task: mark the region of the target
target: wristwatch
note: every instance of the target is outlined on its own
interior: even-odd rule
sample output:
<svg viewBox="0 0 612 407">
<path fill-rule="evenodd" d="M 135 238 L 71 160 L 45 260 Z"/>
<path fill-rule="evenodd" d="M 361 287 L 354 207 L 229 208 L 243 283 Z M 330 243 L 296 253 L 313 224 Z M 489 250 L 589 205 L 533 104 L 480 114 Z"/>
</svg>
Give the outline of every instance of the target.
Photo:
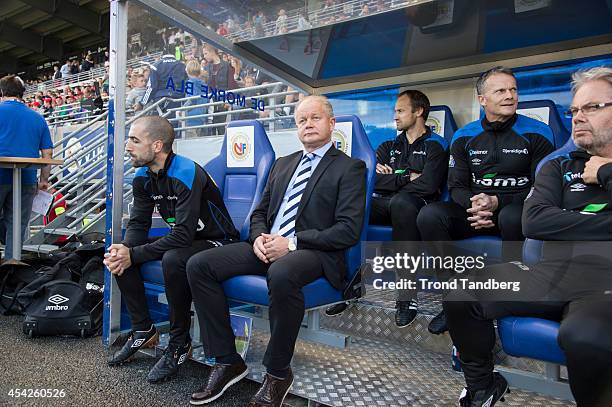
<svg viewBox="0 0 612 407">
<path fill-rule="evenodd" d="M 290 239 L 289 237 L 288 248 L 289 252 L 292 252 L 296 250 L 297 248 L 296 243 L 296 239 L 295 237 L 291 237 Z"/>
</svg>

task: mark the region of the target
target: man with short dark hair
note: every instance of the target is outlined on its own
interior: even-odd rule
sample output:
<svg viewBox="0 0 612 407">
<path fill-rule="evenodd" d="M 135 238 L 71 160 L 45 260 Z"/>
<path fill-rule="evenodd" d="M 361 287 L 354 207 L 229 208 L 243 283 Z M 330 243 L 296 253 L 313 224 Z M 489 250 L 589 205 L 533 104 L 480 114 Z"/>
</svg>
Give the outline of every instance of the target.
<svg viewBox="0 0 612 407">
<path fill-rule="evenodd" d="M 0 95 L 2 103 L 0 103 L 0 157 L 33 157 L 52 158 L 53 145 L 47 124 L 41 115 L 27 107 L 21 100 L 26 89 L 23 82 L 18 76 L 10 75 L 0 79 Z M 23 241 L 26 237 L 26 232 L 29 222 L 34 197 L 38 189 L 46 190 L 49 184 L 48 180 L 51 166 L 45 166 L 41 170 L 39 179 L 37 181 L 37 171 L 33 169 L 22 169 L 22 175 L 21 214 L 14 214 L 12 197 L 13 191 L 11 169 L 0 169 L 0 208 L 4 213 L 4 221 L 6 229 L 6 244 L 4 258 L 9 259 L 14 258 L 15 251 L 21 251 L 21 247 L 13 247 L 13 220 L 15 216 L 21 216 L 21 222 Z"/>
<path fill-rule="evenodd" d="M 468 124 L 457 131 L 451 141 L 448 178 L 448 186 L 452 202 L 437 202 L 426 206 L 420 211 L 417 221 L 419 231 L 424 241 L 451 241 L 479 235 L 498 235 L 505 241 L 523 241 L 521 214 L 524 200 L 532 185 L 536 168 L 541 159 L 553 151 L 553 135 L 551 129 L 544 123 L 516 113 L 518 102 L 517 82 L 511 70 L 503 67 L 495 67 L 481 75 L 476 85 L 479 103 L 483 107 L 485 115 L 483 119 Z M 443 312 L 432 320 L 429 326 L 430 333 L 439 334 L 447 330 Z M 503 245 L 505 260 L 520 260 L 520 253 L 511 250 L 513 246 Z"/>
<path fill-rule="evenodd" d="M 572 137 L 577 149 L 546 162 L 537 175 L 533 189 L 526 200 L 523 212 L 523 231 L 528 238 L 544 240 L 541 262 L 531 267 L 518 262 L 495 265 L 478 272 L 478 280 L 492 279 L 499 282 L 520 282 L 520 291 L 513 295 L 497 290 L 455 290 L 445 298 L 444 306 L 452 339 L 458 349 L 466 383 L 459 402 L 462 407 L 492 407 L 507 392 L 508 384 L 501 374 L 494 372 L 493 348 L 495 344 L 494 320 L 507 316 L 535 317 L 560 322 L 557 340 L 565 355 L 570 388 L 579 407 L 602 407 L 612 405 L 612 256 L 610 252 L 612 237 L 612 68 L 606 67 L 575 73 L 573 85 L 574 96 L 568 114 L 572 119 Z"/>
<path fill-rule="evenodd" d="M 148 380 L 153 383 L 161 382 L 174 376 L 191 351 L 190 324 L 191 295 L 185 270 L 188 259 L 196 253 L 236 241 L 239 237 L 215 183 L 201 166 L 189 159 L 173 153 L 174 129 L 167 119 L 157 116 L 148 116 L 136 120 L 130 128 L 126 150 L 131 158 L 133 166 L 137 168 L 132 185 L 134 200 L 123 244 L 113 244 L 105 256 L 105 264 L 115 277 L 130 315 L 133 330 L 124 346 L 109 358 L 108 363 L 113 366 L 128 362 L 140 348 L 154 346 L 159 336 L 149 314 L 143 282 L 137 265 L 154 260 L 161 260 L 170 315 L 170 338 L 168 346 L 162 357 L 149 373 Z M 170 233 L 150 243 L 148 236 L 154 207 L 171 229 Z"/>
<path fill-rule="evenodd" d="M 392 242 L 412 244 L 421 240 L 417 226 L 417 217 L 419 212 L 426 204 L 439 200 L 446 178 L 448 158 L 447 152 L 448 144 L 442 137 L 435 133 L 425 124 L 430 110 L 430 102 L 426 95 L 417 90 L 405 90 L 399 94 L 395 106 L 394 120 L 397 128 L 401 133 L 393 140 L 383 142 L 377 149 L 376 178 L 370 216 L 370 224 L 392 226 Z M 396 325 L 401 328 L 409 326 L 417 316 L 417 290 L 399 289 L 397 297 L 395 319 Z M 325 310 L 328 315 L 338 314 L 346 308 L 346 303 L 340 303 Z M 397 280 L 414 280 L 414 274 L 396 269 Z M 406 249 L 406 245 L 402 246 L 394 245 L 396 249 Z"/>
</svg>

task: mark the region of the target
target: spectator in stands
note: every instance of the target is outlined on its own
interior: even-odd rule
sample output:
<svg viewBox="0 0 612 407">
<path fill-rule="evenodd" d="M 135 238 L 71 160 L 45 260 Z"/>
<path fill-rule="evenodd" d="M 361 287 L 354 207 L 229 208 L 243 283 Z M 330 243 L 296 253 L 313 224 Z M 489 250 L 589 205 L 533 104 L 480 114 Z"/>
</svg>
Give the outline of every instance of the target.
<svg viewBox="0 0 612 407">
<path fill-rule="evenodd" d="M 395 256 L 396 251 L 420 251 L 420 246 L 413 243 L 421 240 L 417 226 L 417 218 L 419 211 L 429 203 L 439 201 L 445 183 L 448 163 L 448 143 L 440 135 L 433 133 L 426 123 L 430 108 L 430 102 L 426 95 L 417 90 L 405 90 L 399 94 L 395 106 L 394 118 L 397 130 L 402 132 L 395 140 L 383 142 L 376 150 L 377 163 L 376 168 L 376 178 L 370 216 L 370 224 L 392 226 L 392 242 L 404 242 L 403 246 L 395 245 L 388 255 Z M 406 327 L 412 323 L 417 314 L 417 290 L 398 290 L 395 318 L 395 322 L 398 327 Z M 398 280 L 407 279 L 414 280 L 414 274 L 399 268 L 396 272 Z M 333 315 L 343 311 L 347 307 L 344 302 L 327 310 L 328 315 Z"/>
<path fill-rule="evenodd" d="M 218 26 L 217 33 L 218 35 L 225 36 L 228 34 L 228 31 L 225 25 L 225 23 L 220 23 Z"/>
<path fill-rule="evenodd" d="M 94 67 L 93 57 L 90 51 L 88 53 L 81 66 L 81 71 L 84 72 L 88 71 Z"/>
<path fill-rule="evenodd" d="M 52 115 L 53 111 L 52 101 L 51 97 L 48 97 L 44 98 L 43 112 L 43 116 L 46 118 L 48 118 Z"/>
<path fill-rule="evenodd" d="M 265 36 L 265 31 L 264 27 L 265 21 L 265 17 L 263 16 L 263 12 L 259 11 L 258 14 L 254 15 L 253 18 L 253 26 L 254 36 L 257 37 L 261 37 Z"/>
<path fill-rule="evenodd" d="M 197 60 L 192 60 L 187 63 L 186 70 L 189 81 L 193 82 L 194 95 L 200 94 L 199 90 L 201 90 L 204 83 L 201 78 L 201 70 L 200 65 Z M 210 132 L 203 128 L 195 129 L 186 130 L 188 137 L 204 136 L 209 134 Z M 205 118 L 186 119 L 185 124 L 188 127 L 205 125 Z M 187 117 L 191 116 L 202 115 L 206 113 L 207 109 L 203 107 L 193 108 L 186 112 Z M 203 104 L 207 100 L 200 97 L 185 102 L 184 106 L 189 106 L 197 104 Z"/>
<path fill-rule="evenodd" d="M 178 40 L 180 41 L 175 42 L 175 59 L 178 61 L 183 61 L 184 59 L 184 44 L 182 40 Z"/>
<path fill-rule="evenodd" d="M 203 168 L 191 160 L 173 153 L 174 129 L 167 119 L 157 116 L 148 116 L 137 119 L 130 128 L 126 150 L 137 170 L 132 184 L 134 200 L 123 244 L 111 244 L 104 262 L 116 279 L 130 316 L 133 330 L 124 346 L 109 358 L 108 365 L 115 366 L 128 362 L 139 349 L 155 346 L 159 337 L 149 313 L 143 282 L 138 266 L 148 261 L 161 260 L 170 314 L 170 340 L 164 354 L 149 373 L 148 380 L 153 383 L 164 381 L 174 376 L 191 351 L 190 322 L 191 294 L 185 270 L 188 259 L 197 252 L 224 245 L 238 239 L 240 235 L 232 223 L 219 190 Z M 154 207 L 171 227 L 170 233 L 153 242 L 149 242 L 148 237 Z"/>
<path fill-rule="evenodd" d="M 47 124 L 42 116 L 28 108 L 21 100 L 25 91 L 25 86 L 22 80 L 17 76 L 9 75 L 0 79 L 0 96 L 2 101 L 0 105 L 0 157 L 37 157 L 51 158 L 53 146 Z M 4 215 L 6 234 L 5 260 L 14 258 L 16 251 L 21 252 L 21 247 L 13 247 L 13 218 L 20 215 L 23 239 L 25 240 L 30 217 L 33 200 L 37 189 L 46 190 L 49 185 L 48 181 L 50 170 L 50 166 L 46 166 L 41 169 L 39 181 L 37 181 L 37 169 L 22 169 L 21 214 L 13 214 L 12 187 L 12 171 L 8 169 L 0 169 L 0 207 Z"/>
<path fill-rule="evenodd" d="M 64 66 L 63 64 L 60 70 L 61 76 L 61 78 L 67 78 L 71 73 L 71 63 L 69 59 L 68 58 L 65 62 Z"/>
<path fill-rule="evenodd" d="M 308 15 L 306 11 L 302 11 L 304 12 L 301 12 L 298 19 L 297 28 L 298 31 L 312 28 L 312 25 L 308 19 Z"/>
<path fill-rule="evenodd" d="M 60 72 L 60 68 L 58 65 L 54 65 L 53 68 L 54 69 L 53 78 L 54 80 L 61 79 L 62 75 L 61 70 Z"/>
<path fill-rule="evenodd" d="M 247 68 L 243 66 L 242 60 L 236 57 L 230 56 L 229 61 L 234 74 L 233 76 L 237 86 L 243 86 L 243 81 L 248 72 Z"/>
<path fill-rule="evenodd" d="M 257 111 L 253 109 L 248 108 L 245 112 L 241 112 L 238 117 L 239 120 L 251 120 L 256 119 L 260 117 Z M 244 87 L 249 88 L 255 86 L 255 79 L 251 76 L 246 76 L 244 79 Z M 260 90 L 248 90 L 240 92 L 247 97 L 251 97 L 260 94 Z"/>
<path fill-rule="evenodd" d="M 151 66 L 150 73 L 145 94 L 142 99 L 141 104 L 144 106 L 151 104 L 165 97 L 172 98 L 180 98 L 185 96 L 182 93 L 167 87 L 168 79 L 172 78 L 173 82 L 178 85 L 187 78 L 184 62 L 177 61 L 173 52 L 174 48 L 167 48 L 161 58 Z M 171 100 L 167 100 L 159 107 L 163 110 L 179 106 L 180 102 L 175 102 Z"/>
<path fill-rule="evenodd" d="M 274 34 L 278 35 L 280 34 L 284 34 L 288 32 L 286 11 L 284 9 L 280 9 L 278 13 L 278 17 L 276 21 Z"/>
<path fill-rule="evenodd" d="M 370 12 L 369 7 L 367 3 L 363 4 L 361 11 L 360 10 L 359 16 L 366 16 L 371 13 Z"/>
<path fill-rule="evenodd" d="M 133 87 L 127 95 L 126 98 L 126 108 L 136 110 L 142 110 L 142 105 L 141 101 L 145 94 L 146 90 L 146 83 L 144 75 L 140 74 L 135 76 L 133 82 Z"/>
<path fill-rule="evenodd" d="M 553 151 L 553 135 L 551 129 L 544 123 L 516 113 L 518 101 L 517 82 L 510 68 L 495 67 L 482 74 L 476 84 L 478 99 L 485 112 L 484 119 L 470 123 L 457 131 L 452 140 L 450 150 L 448 185 L 452 202 L 438 202 L 428 205 L 421 210 L 417 219 L 419 231 L 424 241 L 449 241 L 479 235 L 498 235 L 504 241 L 515 242 L 524 240 L 521 223 L 521 215 L 524 200 L 532 185 L 536 168 L 541 159 Z M 521 251 L 517 243 L 503 245 L 504 257 L 508 261 L 521 259 Z M 431 333 L 442 333 L 447 329 L 443 311 L 431 321 L 429 328 Z"/>
<path fill-rule="evenodd" d="M 76 59 L 72 60 L 70 68 L 70 73 L 71 75 L 75 75 L 79 73 L 79 67 L 80 65 L 78 59 L 74 58 Z"/>
<path fill-rule="evenodd" d="M 86 115 L 91 115 L 95 109 L 94 98 L 94 92 L 90 91 L 92 90 L 88 88 L 83 92 L 83 96 L 80 100 L 80 106 L 83 111 L 87 113 Z"/>
<path fill-rule="evenodd" d="M 261 201 L 251 217 L 250 235 L 249 240 L 195 255 L 188 262 L 187 273 L 196 309 L 203 331 L 210 333 L 202 336 L 207 354 L 217 359 L 203 385 L 191 397 L 191 404 L 205 404 L 220 397 L 225 390 L 248 374 L 248 368 L 236 350 L 227 301 L 222 285 L 223 281 L 235 276 L 251 274 L 268 276 L 271 336 L 264 359 L 267 371 L 260 389 L 252 398 L 248 406 L 280 406 L 293 382 L 293 376 L 290 366 L 296 340 L 304 315 L 304 299 L 302 287 L 324 276 L 337 289 L 343 288 L 345 250 L 358 242 L 365 209 L 365 165 L 361 160 L 352 159 L 333 147 L 331 136 L 335 123 L 332 107 L 326 98 L 319 96 L 305 97 L 297 109 L 295 117 L 303 150 L 277 160 L 270 174 Z M 306 202 L 295 217 L 302 194 L 301 202 Z"/>
<path fill-rule="evenodd" d="M 493 371 L 494 364 L 493 351 L 495 343 L 494 320 L 509 315 L 541 318 L 561 322 L 557 340 L 566 357 L 570 388 L 579 407 L 600 407 L 612 405 L 612 265 L 609 243 L 612 239 L 612 68 L 604 67 L 576 73 L 573 78 L 573 98 L 569 113 L 572 118 L 572 138 L 578 148 L 573 152 L 552 159 L 543 165 L 535 180 L 534 188 L 526 199 L 523 214 L 523 229 L 528 238 L 545 240 L 541 263 L 528 267 L 518 262 L 495 265 L 479 272 L 485 280 L 492 278 L 499 282 L 520 281 L 520 297 L 512 296 L 499 290 L 455 291 L 450 293 L 444 301 L 451 336 L 458 349 L 467 386 L 460 399 L 461 406 L 492 406 L 507 392 L 508 384 L 502 375 Z M 550 242 L 563 239 L 569 242 Z"/>
<path fill-rule="evenodd" d="M 208 64 L 206 68 L 208 79 L 208 85 L 211 87 L 226 90 L 236 89 L 237 85 L 234 79 L 234 74 L 233 69 L 228 62 L 222 60 L 219 55 L 217 49 L 208 44 L 204 44 L 203 49 L 203 54 Z M 218 113 L 229 110 L 229 105 L 225 104 L 220 104 L 214 106 L 214 112 Z M 227 118 L 222 115 L 213 116 L 213 123 L 224 123 Z M 224 133 L 224 128 L 221 126 L 211 128 L 214 135 L 219 135 Z"/>
</svg>

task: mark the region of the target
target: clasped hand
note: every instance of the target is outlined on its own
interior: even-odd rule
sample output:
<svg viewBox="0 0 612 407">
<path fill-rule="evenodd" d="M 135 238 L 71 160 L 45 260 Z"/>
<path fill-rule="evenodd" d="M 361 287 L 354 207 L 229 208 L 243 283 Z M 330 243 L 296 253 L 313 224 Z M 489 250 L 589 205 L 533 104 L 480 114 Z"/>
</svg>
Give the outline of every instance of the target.
<svg viewBox="0 0 612 407">
<path fill-rule="evenodd" d="M 496 196 L 493 196 L 481 193 L 470 198 L 472 206 L 466 210 L 471 215 L 467 218 L 470 223 L 470 226 L 477 230 L 485 228 L 491 228 L 495 226 L 494 222 L 491 219 L 495 210 L 498 208 L 498 200 Z"/>
<path fill-rule="evenodd" d="M 103 263 L 109 270 L 113 275 L 121 276 L 126 269 L 130 267 L 132 263 L 130 256 L 129 248 L 121 244 L 114 244 L 110 246 L 110 247 L 108 252 L 104 254 L 104 259 Z"/>
<path fill-rule="evenodd" d="M 289 239 L 282 236 L 262 233 L 254 242 L 253 249 L 256 256 L 263 262 L 267 264 L 271 263 L 286 255 L 289 251 L 288 247 L 289 243 Z"/>
</svg>

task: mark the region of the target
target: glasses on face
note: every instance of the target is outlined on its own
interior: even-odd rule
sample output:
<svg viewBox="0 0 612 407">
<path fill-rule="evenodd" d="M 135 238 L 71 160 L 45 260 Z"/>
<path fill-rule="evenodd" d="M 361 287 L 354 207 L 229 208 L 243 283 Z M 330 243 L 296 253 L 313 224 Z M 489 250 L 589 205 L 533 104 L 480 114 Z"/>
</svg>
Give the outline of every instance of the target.
<svg viewBox="0 0 612 407">
<path fill-rule="evenodd" d="M 563 113 L 566 118 L 572 118 L 576 116 L 581 110 L 584 115 L 591 115 L 600 110 L 612 105 L 612 102 L 605 103 L 598 103 L 586 104 L 579 108 L 577 107 L 571 107 Z"/>
</svg>

